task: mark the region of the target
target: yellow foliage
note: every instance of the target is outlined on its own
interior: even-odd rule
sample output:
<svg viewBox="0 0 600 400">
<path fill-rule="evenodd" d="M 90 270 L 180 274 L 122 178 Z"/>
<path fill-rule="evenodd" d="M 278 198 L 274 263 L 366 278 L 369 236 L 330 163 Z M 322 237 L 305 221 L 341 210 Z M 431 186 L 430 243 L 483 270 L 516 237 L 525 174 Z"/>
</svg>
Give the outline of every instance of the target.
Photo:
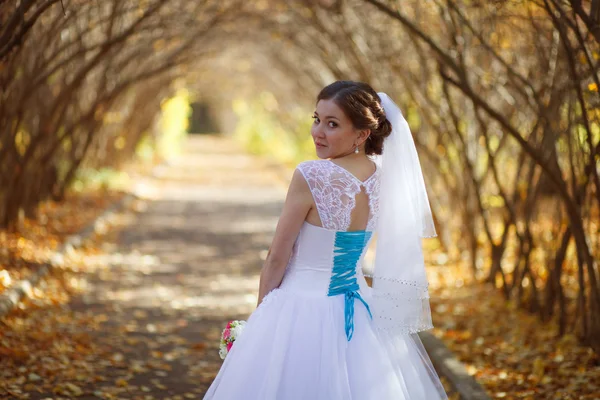
<svg viewBox="0 0 600 400">
<path fill-rule="evenodd" d="M 121 136 L 120 136 L 115 139 L 114 144 L 115 149 L 120 150 L 121 150 L 125 147 L 126 141 L 125 137 Z"/>
<path fill-rule="evenodd" d="M 311 115 L 309 110 L 302 110 L 295 112 L 282 112 L 274 95 L 268 92 L 262 92 L 256 98 L 249 101 L 238 99 L 233 101 L 232 107 L 239 119 L 233 136 L 250 152 L 271 157 L 282 163 L 292 166 L 303 160 L 314 158 L 314 146 L 310 133 Z"/>
<path fill-rule="evenodd" d="M 15 136 L 15 146 L 20 155 L 23 155 L 25 152 L 30 143 L 31 139 L 29 133 L 23 130 L 18 130 Z"/>
<path fill-rule="evenodd" d="M 181 89 L 172 97 L 164 101 L 161 105 L 162 112 L 160 124 L 160 136 L 157 141 L 155 151 L 162 158 L 169 158 L 178 154 L 181 150 L 182 143 L 186 136 L 189 125 L 189 116 L 191 112 L 190 99 L 189 91 Z"/>
</svg>

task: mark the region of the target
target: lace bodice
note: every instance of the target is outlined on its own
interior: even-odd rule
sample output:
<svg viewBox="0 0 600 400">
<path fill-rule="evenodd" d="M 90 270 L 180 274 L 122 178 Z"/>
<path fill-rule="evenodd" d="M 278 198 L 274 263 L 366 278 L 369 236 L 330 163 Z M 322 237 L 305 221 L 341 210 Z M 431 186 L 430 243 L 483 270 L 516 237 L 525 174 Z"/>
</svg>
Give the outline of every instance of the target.
<svg viewBox="0 0 600 400">
<path fill-rule="evenodd" d="M 351 222 L 351 214 L 356 202 L 355 198 L 361 191 L 362 185 L 369 199 L 369 215 L 366 231 L 374 231 L 377 221 L 379 206 L 379 167 L 366 181 L 361 181 L 347 170 L 329 160 L 312 160 L 301 162 L 297 167 L 303 175 L 307 182 L 312 193 L 323 228 L 346 232 Z"/>
</svg>

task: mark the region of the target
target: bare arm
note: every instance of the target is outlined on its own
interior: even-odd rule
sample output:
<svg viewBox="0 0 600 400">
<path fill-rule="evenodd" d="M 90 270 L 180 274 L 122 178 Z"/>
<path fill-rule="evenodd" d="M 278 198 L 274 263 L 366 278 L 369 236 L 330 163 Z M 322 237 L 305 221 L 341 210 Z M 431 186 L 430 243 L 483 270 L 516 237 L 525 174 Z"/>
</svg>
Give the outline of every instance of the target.
<svg viewBox="0 0 600 400">
<path fill-rule="evenodd" d="M 312 196 L 307 183 L 299 169 L 295 169 L 288 191 L 281 215 L 277 225 L 274 237 L 261 272 L 259 288 L 258 307 L 266 294 L 280 285 L 287 265 L 290 258 L 293 246 L 305 219 L 313 203 Z"/>
</svg>

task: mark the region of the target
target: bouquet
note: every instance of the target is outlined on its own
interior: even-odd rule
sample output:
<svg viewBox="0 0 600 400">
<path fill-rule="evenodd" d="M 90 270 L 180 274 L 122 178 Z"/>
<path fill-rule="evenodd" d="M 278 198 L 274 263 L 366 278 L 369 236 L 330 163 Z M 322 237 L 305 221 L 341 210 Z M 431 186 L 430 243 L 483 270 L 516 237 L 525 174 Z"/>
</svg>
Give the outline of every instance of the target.
<svg viewBox="0 0 600 400">
<path fill-rule="evenodd" d="M 234 342 L 242 333 L 246 323 L 246 321 L 242 320 L 232 320 L 227 323 L 226 327 L 223 331 L 221 337 L 219 354 L 221 359 L 225 359 Z"/>
</svg>

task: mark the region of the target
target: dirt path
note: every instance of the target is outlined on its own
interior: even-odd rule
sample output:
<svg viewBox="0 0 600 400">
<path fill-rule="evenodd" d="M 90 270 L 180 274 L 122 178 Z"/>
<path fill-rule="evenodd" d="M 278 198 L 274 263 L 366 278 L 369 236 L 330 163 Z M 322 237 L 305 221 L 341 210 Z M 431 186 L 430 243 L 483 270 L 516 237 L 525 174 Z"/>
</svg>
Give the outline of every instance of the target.
<svg viewBox="0 0 600 400">
<path fill-rule="evenodd" d="M 52 336 L 51 344 L 69 346 L 65 351 L 53 352 L 38 348 L 37 365 L 23 360 L 21 385 L 6 384 L 8 398 L 43 399 L 47 398 L 168 399 L 202 398 L 221 363 L 218 353 L 218 341 L 227 319 L 246 318 L 255 307 L 259 273 L 279 216 L 286 189 L 274 172 L 264 166 L 264 162 L 246 154 L 228 139 L 214 136 L 194 136 L 187 141 L 185 154 L 160 170 L 159 177 L 148 182 L 140 182 L 139 189 L 150 193 L 154 198 L 145 202 L 147 209 L 134 217 L 112 241 L 104 243 L 101 254 L 86 261 L 99 266 L 85 277 L 86 290 L 47 319 L 39 319 L 53 325 L 41 330 Z M 40 326 L 25 319 L 18 325 L 36 329 Z M 38 361 L 44 356 L 48 358 L 46 367 Z M 7 332 L 8 337 L 19 332 Z"/>
<path fill-rule="evenodd" d="M 110 318 L 105 325 L 116 328 L 129 338 L 134 339 L 135 345 L 114 349 L 128 360 L 137 359 L 140 363 L 153 362 L 164 368 L 135 375 L 128 385 L 146 385 L 157 398 L 177 395 L 204 394 L 222 361 L 218 356 L 218 339 L 227 319 L 244 318 L 255 308 L 259 272 L 279 216 L 285 190 L 272 173 L 264 169 L 260 161 L 242 152 L 235 144 L 224 138 L 200 136 L 190 138 L 184 155 L 164 168 L 156 185 L 156 197 L 134 223 L 123 231 L 114 250 L 130 261 L 115 263 L 105 279 L 95 281 L 89 295 L 73 307 L 92 307 Z"/>
</svg>

